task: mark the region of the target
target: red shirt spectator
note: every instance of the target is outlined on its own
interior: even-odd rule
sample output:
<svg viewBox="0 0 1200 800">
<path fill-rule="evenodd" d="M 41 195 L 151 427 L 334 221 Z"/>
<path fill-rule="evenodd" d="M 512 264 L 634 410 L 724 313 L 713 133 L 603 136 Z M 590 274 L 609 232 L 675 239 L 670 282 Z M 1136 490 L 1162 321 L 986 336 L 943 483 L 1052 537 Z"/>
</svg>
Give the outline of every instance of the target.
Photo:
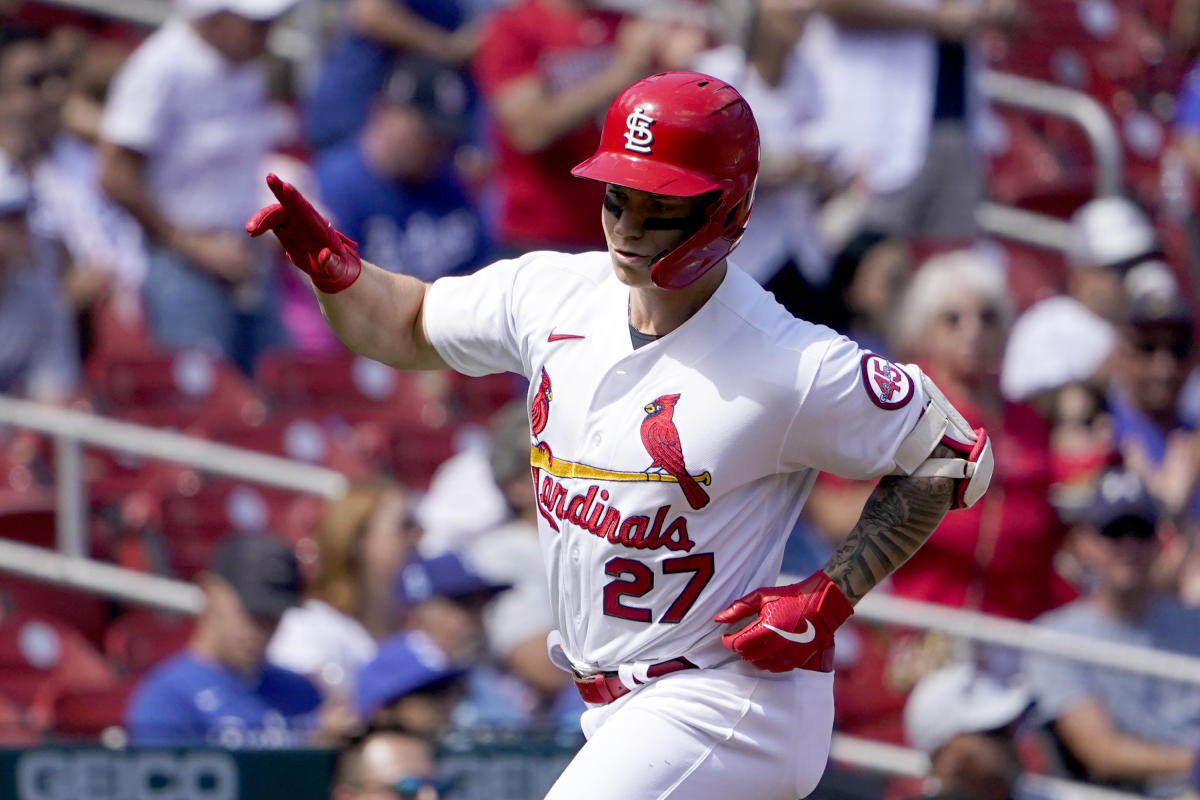
<svg viewBox="0 0 1200 800">
<path fill-rule="evenodd" d="M 900 596 L 1028 620 L 1070 599 L 1071 591 L 1053 569 L 1054 556 L 1061 542 L 1062 527 L 1047 497 L 1051 479 L 1048 424 L 1030 405 L 1006 402 L 1000 415 L 988 415 L 967 397 L 947 396 L 972 426 L 986 426 L 992 439 L 996 468 L 987 494 L 973 507 L 948 514 L 921 548 L 892 575 L 893 591 Z"/>
<path fill-rule="evenodd" d="M 1066 583 L 1055 573 L 1054 558 L 1065 532 L 1047 495 L 1052 481 L 1049 423 L 1032 406 L 1004 401 L 999 390 L 998 373 L 1013 305 L 1002 269 L 976 252 L 962 251 L 932 257 L 917 271 L 900 305 L 897 349 L 914 358 L 973 427 L 985 426 L 991 438 L 996 466 L 988 491 L 974 507 L 948 513 L 921 549 L 892 575 L 893 592 L 901 596 L 1027 620 L 1071 598 Z"/>
<path fill-rule="evenodd" d="M 500 194 L 497 237 L 504 249 L 525 251 L 530 248 L 581 249 L 602 245 L 594 211 L 602 201 L 604 185 L 584 183 L 571 176 L 570 169 L 591 155 L 600 140 L 599 114 L 623 86 L 649 72 L 655 46 L 647 24 L 626 29 L 618 14 L 590 10 L 573 0 L 525 0 L 495 13 L 484 31 L 479 51 L 473 65 L 481 89 L 498 121 L 493 135 Z"/>
</svg>

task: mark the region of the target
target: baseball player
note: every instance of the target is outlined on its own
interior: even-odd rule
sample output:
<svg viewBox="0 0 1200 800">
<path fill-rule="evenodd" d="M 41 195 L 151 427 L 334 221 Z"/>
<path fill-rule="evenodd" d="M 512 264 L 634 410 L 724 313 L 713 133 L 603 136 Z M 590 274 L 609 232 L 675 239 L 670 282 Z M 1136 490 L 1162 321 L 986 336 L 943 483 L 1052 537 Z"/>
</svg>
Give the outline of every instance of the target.
<svg viewBox="0 0 1200 800">
<path fill-rule="evenodd" d="M 287 183 L 267 177 L 279 203 L 261 210 L 246 226 L 253 236 L 273 230 L 294 263 L 310 275 L 332 328 L 352 349 L 393 366 L 412 369 L 449 367 L 473 376 L 509 370 L 530 377 L 531 467 L 556 630 L 549 638 L 551 659 L 571 673 L 589 708 L 581 719 L 587 742 L 546 795 L 552 800 L 649 800 L 653 798 L 795 800 L 814 789 L 827 761 L 832 727 L 832 638 L 860 598 L 918 548 L 948 509 L 978 500 L 991 476 L 991 451 L 983 429 L 972 430 L 917 367 L 896 365 L 823 327 L 795 319 L 728 259 L 751 213 L 758 162 L 758 131 L 749 107 L 731 86 L 703 74 L 674 71 L 643 79 L 620 93 L 607 112 L 599 150 L 573 173 L 608 185 L 600 214 L 608 251 L 579 254 L 536 252 L 429 285 L 361 262 L 351 242 L 337 232 Z M 854 530 L 821 571 L 794 585 L 776 586 L 785 540 L 820 469 L 858 479 L 883 476 Z"/>
</svg>

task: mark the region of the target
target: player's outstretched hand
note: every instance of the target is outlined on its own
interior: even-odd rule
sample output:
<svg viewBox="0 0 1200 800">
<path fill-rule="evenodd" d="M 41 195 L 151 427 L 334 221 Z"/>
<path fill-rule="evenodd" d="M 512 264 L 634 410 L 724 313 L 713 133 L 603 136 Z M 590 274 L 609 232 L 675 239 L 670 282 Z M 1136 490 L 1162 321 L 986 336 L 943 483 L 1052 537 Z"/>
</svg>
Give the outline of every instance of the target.
<svg viewBox="0 0 1200 800">
<path fill-rule="evenodd" d="M 772 672 L 785 672 L 796 668 L 821 669 L 821 654 L 832 645 L 835 630 L 853 614 L 853 607 L 842 592 L 822 570 L 801 582 L 787 586 L 760 588 L 739 599 L 715 617 L 717 623 L 735 623 L 756 615 L 752 622 L 739 630 L 721 637 L 724 645 L 758 668 Z"/>
<path fill-rule="evenodd" d="M 356 242 L 337 231 L 315 209 L 294 186 L 282 180 L 272 173 L 265 180 L 279 202 L 260 209 L 245 225 L 250 236 L 256 237 L 270 231 L 275 233 L 289 258 L 296 266 L 309 275 L 316 288 L 330 295 L 348 288 L 358 277 L 361 271 L 361 260 L 356 251 Z"/>
</svg>

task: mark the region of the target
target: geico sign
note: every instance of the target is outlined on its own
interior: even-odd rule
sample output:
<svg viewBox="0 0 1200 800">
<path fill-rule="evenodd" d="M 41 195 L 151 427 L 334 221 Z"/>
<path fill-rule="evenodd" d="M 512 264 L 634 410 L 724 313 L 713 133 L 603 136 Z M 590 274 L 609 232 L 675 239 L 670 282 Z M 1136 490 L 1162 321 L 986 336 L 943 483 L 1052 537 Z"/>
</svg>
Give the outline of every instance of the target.
<svg viewBox="0 0 1200 800">
<path fill-rule="evenodd" d="M 20 755 L 17 765 L 18 800 L 235 800 L 238 796 L 238 769 L 232 757 L 221 752 L 173 753 L 130 753 L 93 750 L 70 751 L 30 750 Z"/>
</svg>

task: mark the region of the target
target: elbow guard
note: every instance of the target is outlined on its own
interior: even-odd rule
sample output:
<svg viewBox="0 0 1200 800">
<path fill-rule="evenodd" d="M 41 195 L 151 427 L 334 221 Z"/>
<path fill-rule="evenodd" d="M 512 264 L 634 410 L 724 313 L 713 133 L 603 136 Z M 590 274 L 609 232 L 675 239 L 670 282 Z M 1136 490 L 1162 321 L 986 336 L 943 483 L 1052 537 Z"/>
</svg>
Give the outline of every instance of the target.
<svg viewBox="0 0 1200 800">
<path fill-rule="evenodd" d="M 969 508 L 984 494 L 991 480 L 994 465 L 991 444 L 984 427 L 973 429 L 930 379 L 914 365 L 905 365 L 909 372 L 918 374 L 926 397 L 926 402 L 916 426 L 900 444 L 895 457 L 897 469 L 893 474 L 901 474 L 913 477 L 946 477 L 956 481 L 956 491 L 952 509 Z M 953 458 L 931 457 L 932 452 L 940 444 L 946 445 L 959 455 Z"/>
</svg>

